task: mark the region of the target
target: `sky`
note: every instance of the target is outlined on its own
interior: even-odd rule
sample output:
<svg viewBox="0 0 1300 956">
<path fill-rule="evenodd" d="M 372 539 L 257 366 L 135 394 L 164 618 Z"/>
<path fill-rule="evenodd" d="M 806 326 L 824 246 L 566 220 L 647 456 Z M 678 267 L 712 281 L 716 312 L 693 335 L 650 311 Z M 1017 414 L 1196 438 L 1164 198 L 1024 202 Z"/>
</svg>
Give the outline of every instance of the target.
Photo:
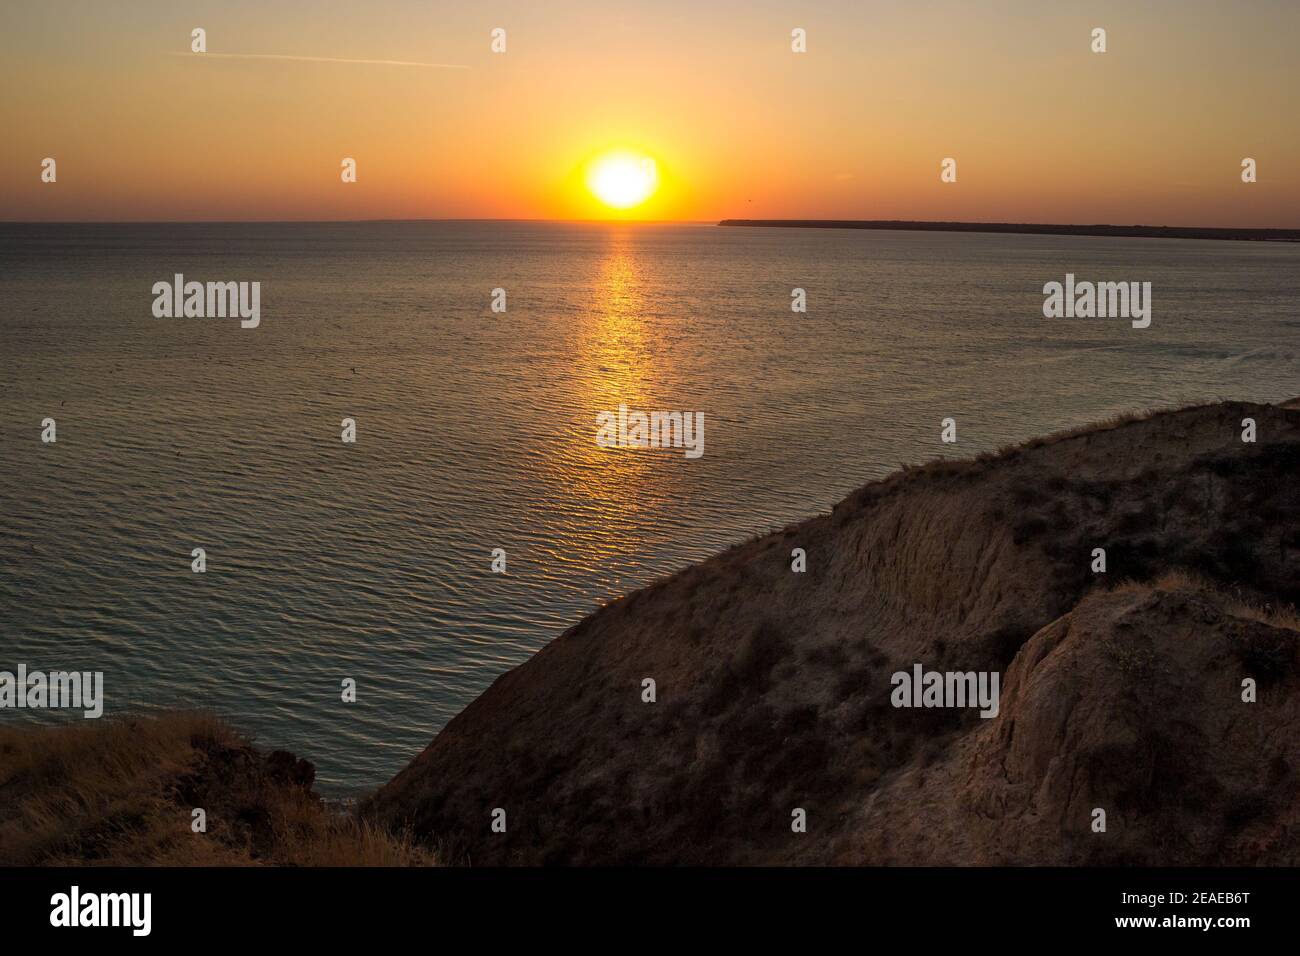
<svg viewBox="0 0 1300 956">
<path fill-rule="evenodd" d="M 714 220 L 722 218 L 837 218 L 1300 227 L 1300 3 L 1294 0 L 1074 2 L 1070 0 L 867 0 L 806 2 L 648 0 L 440 3 L 423 0 L 196 2 L 185 0 L 46 0 L 0 7 L 0 221 L 309 220 L 463 218 Z M 613 210 L 590 193 L 583 173 L 592 160 L 613 149 L 652 158 L 659 188 L 646 203 Z M 208 55 L 190 52 L 191 30 L 205 29 Z M 1241 162 L 1256 159 L 1258 182 L 1241 183 Z M 807 31 L 807 53 L 790 50 L 794 28 Z M 56 159 L 57 182 L 40 181 L 44 158 Z M 1090 50 L 1095 27 L 1106 29 L 1107 53 Z M 356 159 L 356 183 L 340 180 L 344 157 Z M 956 159 L 956 182 L 939 180 L 943 159 Z M 505 29 L 506 52 L 491 52 L 491 30 Z"/>
</svg>

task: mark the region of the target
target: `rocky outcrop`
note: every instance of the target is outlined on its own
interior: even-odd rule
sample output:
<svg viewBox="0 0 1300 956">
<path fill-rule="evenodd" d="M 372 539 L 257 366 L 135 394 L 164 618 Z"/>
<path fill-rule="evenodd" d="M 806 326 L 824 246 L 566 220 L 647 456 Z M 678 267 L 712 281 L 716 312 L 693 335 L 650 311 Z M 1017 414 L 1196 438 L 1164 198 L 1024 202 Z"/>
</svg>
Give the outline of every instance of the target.
<svg viewBox="0 0 1300 956">
<path fill-rule="evenodd" d="M 1281 609 L 1300 600 L 1300 411 L 1288 407 L 1226 403 L 1111 422 L 969 461 L 939 461 L 865 486 L 824 515 L 741 545 L 603 607 L 497 681 L 366 805 L 367 814 L 438 845 L 444 860 L 484 863 L 1299 863 L 1296 620 Z M 919 663 L 928 670 L 1000 674 L 1000 713 L 986 720 L 971 708 L 899 708 L 891 704 L 892 676 Z M 1255 419 L 1257 442 L 1242 442 L 1242 419 Z M 792 549 L 806 551 L 807 572 L 792 572 Z M 493 809 L 506 811 L 506 833 L 492 832 Z M 1106 550 L 1106 572 L 1092 570 L 1096 548 Z M 1246 679 L 1255 681 L 1256 702 L 1243 701 Z M 655 702 L 645 702 L 644 680 L 655 681 Z M 806 815 L 806 833 L 791 828 L 799 809 Z"/>
</svg>

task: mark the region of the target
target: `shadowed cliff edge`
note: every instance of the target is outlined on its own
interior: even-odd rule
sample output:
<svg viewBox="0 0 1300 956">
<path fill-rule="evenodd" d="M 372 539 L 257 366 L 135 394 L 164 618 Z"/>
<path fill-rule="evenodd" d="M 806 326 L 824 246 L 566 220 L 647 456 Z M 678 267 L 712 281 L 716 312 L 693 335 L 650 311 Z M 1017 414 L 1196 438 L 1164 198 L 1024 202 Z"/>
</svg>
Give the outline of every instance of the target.
<svg viewBox="0 0 1300 956">
<path fill-rule="evenodd" d="M 438 844 L 443 862 L 504 863 L 1165 864 L 1299 864 L 1300 705 L 1295 604 L 1300 597 L 1300 408 L 1231 402 L 1120 419 L 965 461 L 938 461 L 862 487 L 825 514 L 747 542 L 603 607 L 494 683 L 362 809 L 374 820 Z M 983 720 L 971 709 L 898 709 L 890 705 L 891 675 L 919 663 L 931 670 L 1001 672 L 1001 713 Z M 807 550 L 807 573 L 791 572 L 792 548 Z M 792 809 L 807 810 L 807 833 L 791 832 Z M 1257 443 L 1241 442 L 1243 417 L 1257 421 Z M 1107 574 L 1091 572 L 1092 550 L 1107 551 Z M 657 681 L 657 703 L 642 703 L 642 679 Z M 507 833 L 491 832 L 491 813 L 507 810 Z M 1242 702 L 1243 679 L 1258 683 L 1258 702 Z M 1107 832 L 1092 832 L 1093 808 L 1106 810 Z"/>
</svg>

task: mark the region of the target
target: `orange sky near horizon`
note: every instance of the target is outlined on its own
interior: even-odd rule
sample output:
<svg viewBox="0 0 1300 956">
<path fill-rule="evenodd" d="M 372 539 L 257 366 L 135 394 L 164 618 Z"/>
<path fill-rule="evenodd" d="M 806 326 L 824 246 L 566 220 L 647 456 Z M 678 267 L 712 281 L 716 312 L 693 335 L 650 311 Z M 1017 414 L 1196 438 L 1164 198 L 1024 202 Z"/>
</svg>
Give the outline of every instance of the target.
<svg viewBox="0 0 1300 956">
<path fill-rule="evenodd" d="M 1204 2 L 1050 4 L 1033 2 L 717 3 L 561 0 L 544 6 L 513 2 L 465 8 L 413 2 L 139 2 L 124 8 L 78 0 L 53 0 L 2 13 L 0 75 L 10 95 L 0 100 L 0 220 L 321 220 L 399 218 L 515 218 L 697 220 L 732 218 L 846 218 L 1300 227 L 1300 125 L 1293 105 L 1300 87 L 1300 4 L 1263 0 L 1227 5 Z M 621 212 L 601 204 L 586 187 L 582 169 L 592 157 L 612 148 L 632 149 L 655 159 L 661 187 L 646 203 Z M 209 53 L 452 64 L 464 69 L 294 59 L 228 58 L 189 53 L 190 30 L 204 27 Z M 1239 164 L 1247 155 L 1258 160 L 1258 183 L 1242 184 Z M 790 30 L 807 29 L 808 53 L 791 53 Z M 942 158 L 957 159 L 957 183 L 939 182 Z M 340 182 L 342 157 L 357 159 L 358 182 Z M 1090 31 L 1106 28 L 1108 52 L 1090 52 Z M 507 53 L 490 52 L 490 30 L 507 30 Z M 55 157 L 59 181 L 42 184 L 40 163 Z"/>
</svg>

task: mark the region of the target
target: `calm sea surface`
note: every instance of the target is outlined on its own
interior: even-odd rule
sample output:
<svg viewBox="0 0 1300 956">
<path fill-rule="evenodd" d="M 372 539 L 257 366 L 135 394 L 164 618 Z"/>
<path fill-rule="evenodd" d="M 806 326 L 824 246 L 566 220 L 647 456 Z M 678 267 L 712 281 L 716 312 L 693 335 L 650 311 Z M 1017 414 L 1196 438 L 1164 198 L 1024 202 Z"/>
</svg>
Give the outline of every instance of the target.
<svg viewBox="0 0 1300 956">
<path fill-rule="evenodd" d="M 1300 244 L 852 231 L 494 223 L 367 224 L 0 226 L 0 668 L 103 670 L 108 712 L 201 705 L 228 716 L 265 746 L 291 749 L 316 762 L 323 792 L 355 795 L 383 783 L 488 684 L 604 601 L 749 536 L 826 509 L 859 484 L 940 454 L 967 455 L 1123 411 L 1222 398 L 1274 401 L 1300 396 Z M 1154 321 L 1143 331 L 1120 319 L 1043 319 L 1043 284 L 1069 272 L 1081 279 L 1151 281 Z M 180 272 L 188 279 L 261 281 L 261 327 L 244 330 L 236 319 L 154 319 L 151 286 Z M 595 443 L 595 414 L 619 407 L 704 412 L 706 452 L 601 450 Z M 957 418 L 959 445 L 939 444 L 940 419 Z M 508 551 L 508 575 L 490 573 L 492 548 Z M 790 312 L 791 288 L 807 289 L 808 314 Z M 342 418 L 357 420 L 357 444 L 340 442 Z M 192 548 L 207 549 L 207 573 L 190 571 Z M 43 418 L 57 419 L 57 444 L 41 443 Z M 507 289 L 507 314 L 489 310 L 495 287 Z M 342 679 L 357 680 L 357 703 L 340 702 Z M 0 721 L 32 719 L 31 712 L 4 711 Z"/>
</svg>

